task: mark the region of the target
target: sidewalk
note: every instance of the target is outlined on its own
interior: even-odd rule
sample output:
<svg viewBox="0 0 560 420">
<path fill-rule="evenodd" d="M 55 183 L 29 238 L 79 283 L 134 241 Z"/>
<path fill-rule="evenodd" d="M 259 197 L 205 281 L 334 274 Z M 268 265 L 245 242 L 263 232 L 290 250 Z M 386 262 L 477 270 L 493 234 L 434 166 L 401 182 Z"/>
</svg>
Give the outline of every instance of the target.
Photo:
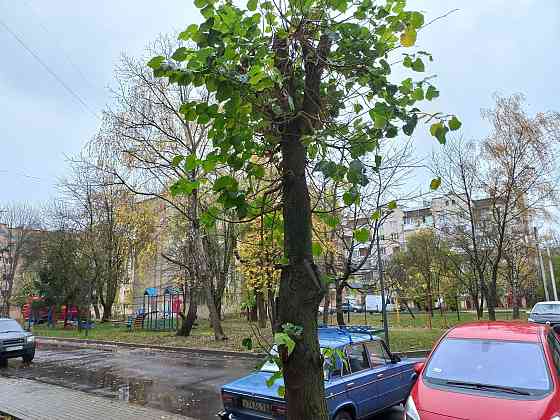
<svg viewBox="0 0 560 420">
<path fill-rule="evenodd" d="M 11 415 L 23 420 L 44 420 L 67 419 L 96 420 L 100 419 L 119 420 L 195 420 L 189 418 L 146 407 L 126 403 L 122 401 L 91 395 L 80 391 L 76 391 L 53 385 L 25 379 L 16 379 L 0 377 L 0 411 Z"/>
</svg>

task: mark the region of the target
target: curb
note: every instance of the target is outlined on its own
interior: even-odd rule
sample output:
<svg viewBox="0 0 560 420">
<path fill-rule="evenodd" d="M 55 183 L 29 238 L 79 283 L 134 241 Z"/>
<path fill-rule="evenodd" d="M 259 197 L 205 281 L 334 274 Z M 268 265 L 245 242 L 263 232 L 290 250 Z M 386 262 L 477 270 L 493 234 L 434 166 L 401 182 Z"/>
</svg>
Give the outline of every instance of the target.
<svg viewBox="0 0 560 420">
<path fill-rule="evenodd" d="M 171 346 L 121 342 L 117 341 L 111 341 L 88 339 L 64 338 L 41 336 L 36 336 L 38 344 L 61 347 L 80 348 L 86 348 L 99 350 L 117 352 L 119 348 L 140 349 L 148 349 L 180 353 L 199 353 L 219 356 L 232 357 L 240 357 L 254 359 L 260 359 L 264 357 L 265 353 L 251 353 L 228 350 L 219 350 L 203 348 L 175 347 Z M 395 354 L 402 357 L 419 358 L 424 358 L 429 354 L 430 350 L 413 350 L 415 351 L 396 352 Z"/>
<path fill-rule="evenodd" d="M 117 352 L 119 348 L 138 349 L 149 349 L 161 351 L 165 351 L 179 353 L 195 353 L 229 357 L 238 357 L 254 359 L 260 359 L 265 356 L 263 353 L 250 353 L 228 350 L 219 350 L 203 348 L 175 347 L 176 346 L 155 345 L 143 343 L 131 343 L 115 341 L 111 341 L 88 339 L 65 338 L 42 336 L 37 336 L 36 338 L 39 345 L 45 345 L 61 347 L 80 348 L 86 348 L 99 350 Z"/>
</svg>

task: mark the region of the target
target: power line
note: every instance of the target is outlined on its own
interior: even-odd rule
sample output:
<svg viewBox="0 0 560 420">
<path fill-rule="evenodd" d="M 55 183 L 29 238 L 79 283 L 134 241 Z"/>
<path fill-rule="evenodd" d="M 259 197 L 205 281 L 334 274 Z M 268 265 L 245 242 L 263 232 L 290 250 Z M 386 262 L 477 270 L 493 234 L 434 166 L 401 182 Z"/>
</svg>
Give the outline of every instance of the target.
<svg viewBox="0 0 560 420">
<path fill-rule="evenodd" d="M 47 34 L 55 38 L 58 43 L 62 44 L 61 38 L 52 32 L 42 23 L 39 11 L 27 0 L 24 0 L 24 2 L 31 11 L 36 17 L 39 25 L 43 30 Z M 74 69 L 78 73 L 81 78 L 91 89 L 96 89 L 81 70 L 79 66 L 72 60 L 70 56 L 63 48 L 59 48 L 62 53 L 68 62 Z"/>
<path fill-rule="evenodd" d="M 15 32 L 11 30 L 5 22 L 0 19 L 0 24 L 28 53 L 32 55 L 35 59 L 54 79 L 84 107 L 91 115 L 98 119 L 99 117 L 92 110 L 85 101 L 60 78 L 30 47 L 29 48 L 26 44 Z"/>
</svg>

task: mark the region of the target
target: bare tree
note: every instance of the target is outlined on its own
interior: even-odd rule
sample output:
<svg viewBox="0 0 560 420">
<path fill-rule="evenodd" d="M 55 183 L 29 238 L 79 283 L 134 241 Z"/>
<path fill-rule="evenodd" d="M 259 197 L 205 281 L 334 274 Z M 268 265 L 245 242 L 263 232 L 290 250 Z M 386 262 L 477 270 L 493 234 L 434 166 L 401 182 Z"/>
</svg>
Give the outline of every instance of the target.
<svg viewBox="0 0 560 420">
<path fill-rule="evenodd" d="M 34 241 L 37 241 L 40 234 L 41 222 L 39 211 L 34 207 L 27 203 L 17 203 L 13 202 L 6 205 L 0 208 L 0 275 L 2 276 L 0 280 L 0 314 L 4 316 L 9 316 L 13 288 L 15 280 L 25 260 L 26 256 L 30 256 Z"/>
<path fill-rule="evenodd" d="M 162 251 L 163 259 L 184 269 L 186 264 L 192 265 L 187 271 L 192 278 L 186 281 L 185 288 L 190 284 L 202 285 L 200 289 L 208 307 L 216 339 L 226 339 L 220 320 L 223 293 L 230 274 L 236 230 L 228 224 L 221 224 L 222 230 L 209 231 L 201 221 L 201 214 L 213 203 L 213 194 L 199 180 L 205 176 L 205 170 L 194 163 L 198 160 L 205 157 L 212 151 L 212 144 L 207 140 L 207 126 L 186 121 L 179 109 L 184 102 L 207 96 L 206 92 L 196 92 L 183 86 L 173 85 L 162 79 L 154 78 L 151 72 L 145 65 L 145 60 L 123 56 L 116 70 L 117 88 L 114 92 L 116 105 L 105 113 L 104 124 L 99 134 L 89 145 L 90 155 L 101 157 L 104 163 L 100 169 L 109 175 L 111 182 L 121 185 L 139 197 L 156 198 L 185 220 L 183 236 L 185 241 L 191 241 L 188 260 L 175 260 L 174 255 L 176 250 Z M 147 51 L 147 55 L 163 54 L 169 57 L 177 45 L 166 37 L 161 37 Z M 176 197 L 174 193 L 186 189 L 193 193 L 186 197 Z"/>
<path fill-rule="evenodd" d="M 492 241 L 492 249 L 489 279 L 486 294 L 490 319 L 495 319 L 495 308 L 497 304 L 497 282 L 499 270 L 503 259 L 507 238 L 512 232 L 530 237 L 529 224 L 533 215 L 544 210 L 556 196 L 557 185 L 555 155 L 560 137 L 560 113 L 538 113 L 533 117 L 528 116 L 523 109 L 523 98 L 520 94 L 505 98 L 497 96 L 495 108 L 483 111 L 483 115 L 492 125 L 492 133 L 482 142 L 483 156 L 488 160 L 488 170 L 482 179 L 484 192 L 489 197 L 491 206 L 488 216 L 490 221 L 483 235 Z"/>
</svg>

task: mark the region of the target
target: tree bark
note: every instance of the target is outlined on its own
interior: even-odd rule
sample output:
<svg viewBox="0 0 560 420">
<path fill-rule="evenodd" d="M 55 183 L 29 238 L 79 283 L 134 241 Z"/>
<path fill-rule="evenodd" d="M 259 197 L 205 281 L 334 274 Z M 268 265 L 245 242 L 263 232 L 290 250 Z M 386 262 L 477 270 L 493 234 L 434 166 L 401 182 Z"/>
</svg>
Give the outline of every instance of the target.
<svg viewBox="0 0 560 420">
<path fill-rule="evenodd" d="M 336 311 L 337 325 L 342 326 L 346 325 L 345 324 L 344 318 L 344 314 L 342 310 L 342 299 L 343 287 L 337 284 L 336 287 L 335 303 L 336 307 Z"/>
<path fill-rule="evenodd" d="M 197 317 L 197 297 L 193 287 L 190 289 L 189 298 L 188 309 L 186 317 L 182 311 L 180 314 L 182 321 L 181 327 L 176 334 L 177 336 L 188 337 L 191 332 Z"/>
<path fill-rule="evenodd" d="M 292 337 L 296 344 L 292 353 L 288 356 L 285 347 L 281 352 L 285 390 L 285 397 L 288 403 L 287 420 L 302 420 L 307 419 L 326 420 L 328 416 L 324 393 L 323 358 L 320 351 L 317 333 L 317 314 L 319 305 L 324 295 L 324 289 L 321 285 L 318 273 L 312 257 L 312 225 L 310 200 L 305 173 L 306 165 L 306 150 L 300 139 L 300 131 L 292 121 L 282 137 L 281 146 L 282 154 L 284 238 L 285 253 L 290 263 L 282 268 L 279 292 L 279 317 L 280 325 L 290 323 L 303 328 L 301 335 Z"/>
<path fill-rule="evenodd" d="M 330 303 L 330 294 L 328 290 L 325 296 L 323 308 L 322 321 L 324 325 L 328 325 L 329 321 Z"/>
<path fill-rule="evenodd" d="M 256 299 L 256 303 L 258 315 L 258 324 L 259 328 L 266 328 L 267 314 L 264 296 L 262 292 L 263 291 L 256 291 L 255 293 Z"/>
</svg>

